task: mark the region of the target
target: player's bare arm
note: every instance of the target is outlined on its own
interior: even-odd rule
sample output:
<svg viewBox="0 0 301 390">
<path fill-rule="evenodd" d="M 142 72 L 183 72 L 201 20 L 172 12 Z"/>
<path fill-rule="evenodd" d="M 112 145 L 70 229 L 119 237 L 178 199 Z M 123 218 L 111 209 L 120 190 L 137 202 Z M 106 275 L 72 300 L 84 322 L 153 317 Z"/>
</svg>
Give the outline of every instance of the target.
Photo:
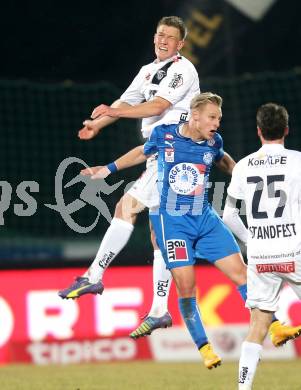
<svg viewBox="0 0 301 390">
<path fill-rule="evenodd" d="M 118 99 L 112 103 L 111 107 L 103 105 L 96 107 L 93 111 L 91 117 L 95 120 L 86 120 L 83 122 L 84 126 L 78 133 L 78 137 L 82 140 L 89 140 L 97 136 L 100 131 L 101 130 L 111 124 L 117 121 L 119 117 L 115 117 L 108 115 L 103 115 L 102 117 L 98 118 L 101 114 L 98 114 L 97 108 L 104 106 L 112 109 L 117 108 L 122 108 L 130 107 L 130 105 Z"/>
<path fill-rule="evenodd" d="M 98 106 L 93 112 L 94 115 L 101 116 L 106 115 L 110 116 L 114 118 L 143 118 L 161 115 L 161 114 L 172 105 L 168 100 L 160 97 L 156 97 L 152 100 L 133 106 L 129 105 L 116 107 L 103 105 Z"/>
<path fill-rule="evenodd" d="M 137 165 L 144 163 L 149 156 L 144 155 L 144 146 L 142 145 L 133 149 L 116 160 L 114 162 L 104 166 L 89 167 L 81 171 L 81 174 L 87 176 L 91 176 L 92 179 L 103 179 L 110 175 L 111 173 L 131 167 Z"/>
<path fill-rule="evenodd" d="M 101 178 L 103 179 L 110 175 L 111 171 L 106 167 L 108 166 L 95 166 L 93 167 L 89 167 L 84 169 L 80 171 L 80 174 L 84 176 L 90 176 L 92 177 L 98 174 L 98 177 L 96 178 Z"/>
<path fill-rule="evenodd" d="M 116 165 L 118 170 L 122 170 L 131 167 L 141 164 L 145 162 L 149 156 L 144 155 L 144 145 L 140 145 L 131 150 L 116 160 L 115 159 L 115 163 Z"/>
<path fill-rule="evenodd" d="M 216 161 L 216 166 L 222 171 L 227 174 L 231 175 L 234 167 L 236 163 L 233 159 L 229 154 L 225 152 L 224 156 L 217 162 Z"/>
</svg>

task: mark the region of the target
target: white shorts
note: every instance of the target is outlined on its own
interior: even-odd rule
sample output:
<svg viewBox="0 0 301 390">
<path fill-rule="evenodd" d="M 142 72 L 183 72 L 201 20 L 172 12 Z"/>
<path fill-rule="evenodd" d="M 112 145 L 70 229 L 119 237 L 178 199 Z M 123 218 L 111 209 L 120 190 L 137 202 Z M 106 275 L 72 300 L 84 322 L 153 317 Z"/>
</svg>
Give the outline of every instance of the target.
<svg viewBox="0 0 301 390">
<path fill-rule="evenodd" d="M 299 299 L 301 299 L 301 260 L 299 259 L 294 262 L 295 266 L 295 272 L 290 272 L 286 273 L 280 272 L 258 272 L 258 265 L 254 264 L 249 264 L 247 270 L 247 295 L 246 308 L 256 308 L 274 312 L 278 310 L 279 294 L 283 283 L 288 283 L 295 292 Z"/>
<path fill-rule="evenodd" d="M 139 178 L 127 192 L 129 194 L 134 198 L 151 210 L 159 207 L 159 194 L 157 186 L 157 179 L 158 175 L 157 164 L 157 156 L 151 156 L 147 161 L 146 165 L 146 169 Z"/>
</svg>

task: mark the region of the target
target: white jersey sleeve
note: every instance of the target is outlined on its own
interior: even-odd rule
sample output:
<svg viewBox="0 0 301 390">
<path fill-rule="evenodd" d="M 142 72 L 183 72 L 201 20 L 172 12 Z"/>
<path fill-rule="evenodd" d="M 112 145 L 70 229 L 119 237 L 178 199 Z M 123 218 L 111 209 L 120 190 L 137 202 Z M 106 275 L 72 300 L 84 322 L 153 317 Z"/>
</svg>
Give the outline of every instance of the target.
<svg viewBox="0 0 301 390">
<path fill-rule="evenodd" d="M 136 105 L 144 101 L 145 97 L 143 93 L 143 87 L 145 70 L 145 66 L 140 69 L 140 70 L 132 82 L 122 95 L 121 94 L 120 100 L 131 105 Z"/>
<path fill-rule="evenodd" d="M 243 176 L 243 172 L 244 170 L 242 162 L 240 162 L 244 160 L 240 160 L 235 166 L 232 172 L 231 182 L 230 183 L 227 189 L 227 193 L 231 196 L 236 199 L 244 200 L 245 198 L 245 191 L 243 183 L 244 183 Z"/>
<path fill-rule="evenodd" d="M 223 213 L 223 220 L 224 222 L 230 229 L 235 235 L 237 237 L 246 245 L 247 243 L 248 235 L 248 231 L 241 219 L 239 215 L 239 209 L 232 207 L 226 202 Z"/>
</svg>

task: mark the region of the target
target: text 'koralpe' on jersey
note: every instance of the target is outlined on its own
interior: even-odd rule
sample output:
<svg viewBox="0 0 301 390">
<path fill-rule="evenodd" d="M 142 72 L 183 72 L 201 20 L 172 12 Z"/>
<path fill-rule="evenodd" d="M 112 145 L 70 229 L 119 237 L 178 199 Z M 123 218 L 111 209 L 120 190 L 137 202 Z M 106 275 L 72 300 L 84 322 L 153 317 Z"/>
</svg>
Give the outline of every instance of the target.
<svg viewBox="0 0 301 390">
<path fill-rule="evenodd" d="M 200 215 L 208 206 L 208 187 L 209 175 L 213 162 L 218 161 L 224 156 L 222 136 L 215 132 L 213 139 L 196 142 L 189 138 L 185 137 L 180 134 L 181 124 L 171 125 L 162 125 L 155 127 L 149 139 L 144 146 L 144 151 L 145 155 L 150 155 L 158 152 L 158 188 L 160 195 L 160 209 L 170 211 L 168 212 L 178 211 L 177 216 L 181 213 L 185 214 Z"/>
</svg>

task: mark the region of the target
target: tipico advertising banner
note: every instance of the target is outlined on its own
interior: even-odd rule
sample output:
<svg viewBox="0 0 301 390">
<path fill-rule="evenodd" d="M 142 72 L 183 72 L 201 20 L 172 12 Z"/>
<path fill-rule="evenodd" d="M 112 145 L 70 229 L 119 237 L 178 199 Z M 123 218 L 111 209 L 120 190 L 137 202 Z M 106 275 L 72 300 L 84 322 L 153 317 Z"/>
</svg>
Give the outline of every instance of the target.
<svg viewBox="0 0 301 390">
<path fill-rule="evenodd" d="M 128 337 L 129 333 L 139 325 L 142 317 L 150 310 L 153 295 L 152 274 L 152 267 L 113 267 L 106 272 L 104 280 L 105 289 L 102 295 L 87 295 L 75 300 L 62 300 L 56 293 L 71 284 L 75 277 L 84 273 L 84 269 L 66 269 L 18 270 L 1 271 L 0 296 L 0 363 L 23 362 L 38 364 L 61 364 L 119 360 L 152 359 L 163 361 L 199 360 L 199 355 L 182 321 L 178 308 L 177 298 L 174 286 L 172 286 L 169 299 L 169 308 L 173 321 L 172 328 L 156 330 L 151 336 L 135 340 Z M 249 314 L 235 286 L 218 270 L 211 266 L 197 266 L 198 302 L 209 338 L 217 352 L 225 359 L 238 359 L 241 343 L 248 331 Z M 289 287 L 285 287 L 281 295 L 279 317 L 284 322 L 295 325 L 301 322 L 301 305 L 297 298 Z M 267 337 L 263 357 L 274 358 L 291 358 L 301 353 L 300 340 L 290 342 L 283 348 L 274 348 Z M 160 294 L 166 294 L 164 281 L 161 282 Z"/>
</svg>

